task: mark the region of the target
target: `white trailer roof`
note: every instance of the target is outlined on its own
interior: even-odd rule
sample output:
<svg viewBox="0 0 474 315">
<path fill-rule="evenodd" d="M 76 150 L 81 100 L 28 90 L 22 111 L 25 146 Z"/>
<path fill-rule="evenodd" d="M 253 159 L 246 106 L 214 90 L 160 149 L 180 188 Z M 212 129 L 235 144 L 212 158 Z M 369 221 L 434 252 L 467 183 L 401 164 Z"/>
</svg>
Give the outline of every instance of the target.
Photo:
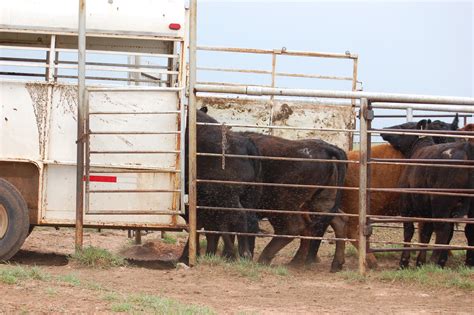
<svg viewBox="0 0 474 315">
<path fill-rule="evenodd" d="M 122 37 L 137 36 L 175 38 L 183 38 L 185 30 L 185 9 L 184 0 L 88 0 L 86 6 L 86 24 L 88 35 L 97 36 L 106 36 L 110 35 Z M 9 31 L 62 34 L 73 34 L 77 33 L 78 22 L 79 0 L 5 0 L 0 2 L 0 29 Z M 177 25 L 181 27 L 177 30 Z"/>
</svg>

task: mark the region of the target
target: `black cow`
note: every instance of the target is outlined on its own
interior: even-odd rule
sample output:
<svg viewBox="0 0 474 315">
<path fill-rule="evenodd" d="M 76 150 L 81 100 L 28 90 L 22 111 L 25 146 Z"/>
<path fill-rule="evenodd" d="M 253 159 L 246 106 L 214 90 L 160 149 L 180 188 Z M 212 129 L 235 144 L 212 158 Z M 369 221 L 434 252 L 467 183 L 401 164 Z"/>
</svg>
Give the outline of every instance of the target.
<svg viewBox="0 0 474 315">
<path fill-rule="evenodd" d="M 474 156 L 474 146 L 465 142 L 456 142 L 441 144 L 435 144 L 432 137 L 412 135 L 403 135 L 381 134 L 382 138 L 387 141 L 404 154 L 407 158 L 420 159 L 472 160 Z M 470 189 L 473 185 L 473 179 L 470 169 L 464 169 L 452 167 L 407 166 L 402 172 L 399 184 L 401 188 Z M 466 197 L 417 194 L 409 194 L 403 193 L 401 199 L 401 212 L 402 216 L 421 217 L 445 218 L 462 217 L 468 213 L 470 204 L 470 198 Z M 449 244 L 453 231 L 453 224 L 442 222 L 424 223 L 420 233 L 420 242 L 429 243 L 433 229 L 436 234 L 436 244 Z M 431 260 L 439 265 L 444 266 L 447 260 L 447 250 L 435 250 L 432 255 Z M 414 223 L 404 223 L 404 242 L 410 242 L 414 232 Z M 400 267 L 405 268 L 409 263 L 409 251 L 404 251 L 400 261 Z M 423 120 L 418 122 L 416 128 L 422 130 L 430 128 L 429 121 Z M 422 265 L 426 259 L 426 252 L 421 251 L 417 259 L 417 265 Z M 406 129 L 408 123 L 390 127 L 386 129 Z"/>
<path fill-rule="evenodd" d="M 260 180 L 261 165 L 259 160 L 246 158 L 226 158 L 223 165 L 222 157 L 197 156 L 197 178 L 204 180 L 216 180 L 254 182 Z M 205 183 L 197 183 L 197 202 L 198 206 L 234 208 L 248 207 L 255 208 L 259 200 L 261 190 L 257 187 L 242 185 Z M 258 149 L 250 139 L 234 132 L 225 127 L 210 125 L 197 125 L 197 153 L 216 153 L 221 154 L 224 146 L 226 154 L 233 154 L 254 156 L 259 155 Z M 258 220 L 253 212 L 197 209 L 197 228 L 201 229 L 228 232 L 258 232 Z M 239 255 L 246 258 L 251 258 L 253 249 L 246 236 L 238 236 Z M 206 253 L 211 254 L 216 254 L 218 234 L 207 234 L 208 242 Z M 227 251 L 223 255 L 234 258 L 232 238 L 227 234 L 222 234 Z M 197 122 L 208 123 L 219 123 L 203 111 L 197 110 Z M 186 149 L 186 188 L 188 190 L 188 150 Z M 188 245 L 187 243 L 180 261 L 187 261 Z M 186 129 L 186 148 L 188 147 L 188 129 Z M 185 219 L 189 216 L 186 212 Z"/>
<path fill-rule="evenodd" d="M 337 185 L 342 186 L 344 182 L 346 171 L 346 163 L 294 161 L 263 159 L 262 164 L 262 181 L 266 183 L 333 186 Z M 332 214 L 339 211 L 341 196 L 341 191 L 337 189 L 333 196 L 325 199 L 324 206 L 321 197 L 322 193 L 335 190 L 316 188 L 300 188 L 263 186 L 259 207 L 261 209 L 286 210 L 299 210 L 311 212 L 324 211 Z M 330 159 L 343 160 L 347 159 L 345 152 L 339 148 L 320 140 L 289 140 L 278 137 L 249 132 L 241 133 L 253 140 L 263 156 L 272 157 L 283 157 L 313 159 Z M 284 214 L 266 213 L 259 213 L 260 218 L 267 217 L 272 225 L 276 234 L 284 235 L 323 236 L 332 218 L 331 216 L 319 216 Z M 275 237 L 265 247 L 259 258 L 260 263 L 269 264 L 277 252 L 293 240 L 292 239 Z M 340 270 L 344 261 L 344 246 L 338 248 L 343 252 L 335 255 L 332 267 L 333 271 Z M 302 241 L 302 247 L 292 261 L 296 263 L 304 261 L 307 251 L 308 241 Z"/>
</svg>

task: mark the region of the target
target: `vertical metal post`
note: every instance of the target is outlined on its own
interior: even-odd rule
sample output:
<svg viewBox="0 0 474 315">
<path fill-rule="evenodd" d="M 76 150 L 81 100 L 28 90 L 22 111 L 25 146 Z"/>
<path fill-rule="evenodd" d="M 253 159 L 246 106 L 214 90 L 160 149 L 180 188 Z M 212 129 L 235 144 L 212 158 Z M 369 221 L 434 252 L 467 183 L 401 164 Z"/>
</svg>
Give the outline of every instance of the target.
<svg viewBox="0 0 474 315">
<path fill-rule="evenodd" d="M 360 107 L 360 162 L 359 201 L 359 269 L 360 274 L 365 275 L 367 266 L 366 263 L 367 246 L 366 231 L 368 200 L 367 194 L 368 180 L 368 154 L 370 143 L 370 135 L 366 132 L 370 126 L 370 120 L 372 115 L 370 111 L 368 100 L 362 97 Z"/>
<path fill-rule="evenodd" d="M 274 50 L 272 54 L 272 64 L 271 83 L 271 87 L 274 88 L 276 84 L 276 59 L 277 55 L 276 54 L 276 50 Z M 268 125 L 271 126 L 272 126 L 273 122 L 274 106 L 274 95 L 271 95 L 270 98 L 271 105 L 269 121 Z M 273 135 L 274 130 L 272 129 L 269 130 L 270 135 Z"/>
<path fill-rule="evenodd" d="M 355 92 L 357 91 L 357 86 L 358 66 L 358 56 L 351 60 L 353 60 L 353 66 L 352 85 L 352 91 Z M 351 132 L 349 134 L 350 141 L 349 142 L 349 150 L 352 150 L 353 148 L 353 144 L 354 134 L 355 133 Z M 351 102 L 353 108 L 355 108 L 356 104 L 356 99 L 352 99 Z M 354 122 L 354 127 L 356 124 L 354 120 Z"/>
<path fill-rule="evenodd" d="M 85 69 L 86 47 L 86 0 L 79 0 L 79 12 L 78 35 L 78 116 L 77 120 L 78 124 L 77 137 L 77 162 L 76 185 L 76 226 L 75 241 L 76 251 L 82 250 L 83 242 L 83 217 L 84 195 L 84 183 L 83 179 L 84 173 L 84 141 L 83 137 L 84 133 L 84 113 L 85 91 Z"/>
<path fill-rule="evenodd" d="M 407 122 L 412 122 L 413 120 L 413 108 L 409 107 L 406 110 L 406 114 Z"/>
<path fill-rule="evenodd" d="M 196 264 L 197 217 L 196 209 L 197 203 L 197 189 L 196 184 L 197 175 L 196 154 L 197 148 L 196 137 L 197 133 L 196 126 L 196 95 L 194 89 L 196 81 L 196 57 L 197 35 L 196 29 L 197 23 L 197 0 L 190 0 L 190 25 L 189 48 L 189 122 L 188 126 L 189 134 L 189 189 L 189 264 L 192 266 Z"/>
<path fill-rule="evenodd" d="M 54 81 L 54 77 L 57 72 L 57 70 L 55 66 L 55 61 L 57 53 L 55 49 L 56 47 L 56 35 L 52 35 L 51 38 L 50 49 L 47 54 L 48 58 L 48 63 L 47 80 L 48 82 L 52 82 Z"/>
</svg>

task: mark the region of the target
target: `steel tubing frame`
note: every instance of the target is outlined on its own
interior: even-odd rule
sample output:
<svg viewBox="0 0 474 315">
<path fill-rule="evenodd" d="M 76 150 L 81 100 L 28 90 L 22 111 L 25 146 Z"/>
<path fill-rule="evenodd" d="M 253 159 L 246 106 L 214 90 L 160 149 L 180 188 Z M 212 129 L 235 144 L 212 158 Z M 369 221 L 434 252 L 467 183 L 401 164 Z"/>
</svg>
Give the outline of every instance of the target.
<svg viewBox="0 0 474 315">
<path fill-rule="evenodd" d="M 196 261 L 196 235 L 205 233 L 216 234 L 249 235 L 260 237 L 284 237 L 300 239 L 327 239 L 292 235 L 261 234 L 214 231 L 196 231 L 196 209 L 210 209 L 226 211 L 251 211 L 267 213 L 325 215 L 358 217 L 360 226 L 358 239 L 359 243 L 359 273 L 366 274 L 366 253 L 373 251 L 390 251 L 394 249 L 369 248 L 370 222 L 438 222 L 436 221 L 470 223 L 474 220 L 441 219 L 425 218 L 377 216 L 370 215 L 370 193 L 379 189 L 370 187 L 370 165 L 382 162 L 370 160 L 370 135 L 381 131 L 371 130 L 371 121 L 374 117 L 372 108 L 406 109 L 474 113 L 474 98 L 384 93 L 334 91 L 282 88 L 255 86 L 206 84 L 196 84 L 196 0 L 191 0 L 190 55 L 189 132 L 189 208 L 190 218 L 189 222 L 190 232 L 190 264 L 194 265 Z M 360 107 L 360 135 L 361 139 L 360 158 L 360 178 L 359 187 L 338 187 L 344 189 L 359 190 L 359 215 L 343 214 L 328 214 L 312 212 L 282 210 L 209 207 L 197 205 L 196 198 L 196 187 L 198 183 L 203 182 L 218 184 L 243 184 L 263 186 L 283 186 L 299 188 L 313 188 L 317 187 L 332 188 L 339 188 L 335 186 L 278 184 L 268 183 L 248 183 L 197 179 L 196 160 L 197 156 L 213 156 L 217 158 L 238 157 L 234 155 L 200 153 L 196 152 L 196 97 L 199 92 L 212 93 L 240 94 L 258 96 L 285 96 L 335 98 L 350 99 L 354 107 Z M 275 53 L 268 50 L 199 47 L 200 50 L 269 54 Z M 419 245 L 424 247 L 404 248 L 406 250 L 430 250 L 434 248 L 455 249 L 473 249 L 468 246 L 432 245 L 417 243 L 409 243 L 413 245 Z M 262 128 L 270 129 L 275 128 L 285 129 L 278 126 L 259 126 L 235 124 L 235 127 Z M 433 194 L 437 193 L 426 189 L 409 191 L 418 194 Z M 375 244 L 404 244 L 404 242 L 390 242 L 374 241 Z M 428 135 L 447 136 L 442 132 L 422 132 Z M 399 132 L 395 131 L 390 133 L 406 134 L 406 132 Z M 273 157 L 254 157 L 264 159 L 270 159 Z M 472 138 L 472 137 L 460 135 L 457 137 Z M 329 53 L 326 57 L 337 57 Z M 346 130 L 326 130 L 340 132 Z M 416 165 L 416 164 L 417 163 L 398 162 Z M 212 125 L 200 123 L 198 125 Z M 338 57 L 347 59 L 347 56 Z M 360 99 L 359 105 L 355 102 Z M 223 124 L 214 124 L 219 127 Z M 446 194 L 452 193 L 440 192 Z"/>
</svg>

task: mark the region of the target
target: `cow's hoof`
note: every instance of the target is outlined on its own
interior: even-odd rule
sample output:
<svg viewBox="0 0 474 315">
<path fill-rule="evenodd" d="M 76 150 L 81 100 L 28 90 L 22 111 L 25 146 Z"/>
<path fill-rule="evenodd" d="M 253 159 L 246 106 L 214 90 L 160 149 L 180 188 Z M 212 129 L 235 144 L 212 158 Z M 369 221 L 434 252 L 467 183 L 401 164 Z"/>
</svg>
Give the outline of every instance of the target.
<svg viewBox="0 0 474 315">
<path fill-rule="evenodd" d="M 423 266 L 426 262 L 422 260 L 416 260 L 416 265 L 418 268 L 423 267 Z"/>
<path fill-rule="evenodd" d="M 304 266 L 306 264 L 303 261 L 299 260 L 294 260 L 294 259 L 290 261 L 287 265 L 291 267 L 298 268 L 300 268 Z"/>
<path fill-rule="evenodd" d="M 399 264 L 400 269 L 407 269 L 409 266 L 409 261 L 406 259 L 402 259 Z"/>
<path fill-rule="evenodd" d="M 331 267 L 330 272 L 333 273 L 341 271 L 343 268 L 343 263 L 341 263 L 333 261 L 331 265 Z"/>
<path fill-rule="evenodd" d="M 319 263 L 321 262 L 321 258 L 320 260 L 319 256 L 316 256 L 312 257 L 308 257 L 305 262 L 305 264 L 309 265 Z"/>
<path fill-rule="evenodd" d="M 370 269 L 374 270 L 378 268 L 378 263 L 376 257 L 375 259 L 375 255 L 374 257 L 367 256 L 367 267 Z"/>
<path fill-rule="evenodd" d="M 272 260 L 265 257 L 262 257 L 262 256 L 258 259 L 257 263 L 258 261 L 258 264 L 266 265 L 270 265 L 271 261 Z"/>
</svg>

